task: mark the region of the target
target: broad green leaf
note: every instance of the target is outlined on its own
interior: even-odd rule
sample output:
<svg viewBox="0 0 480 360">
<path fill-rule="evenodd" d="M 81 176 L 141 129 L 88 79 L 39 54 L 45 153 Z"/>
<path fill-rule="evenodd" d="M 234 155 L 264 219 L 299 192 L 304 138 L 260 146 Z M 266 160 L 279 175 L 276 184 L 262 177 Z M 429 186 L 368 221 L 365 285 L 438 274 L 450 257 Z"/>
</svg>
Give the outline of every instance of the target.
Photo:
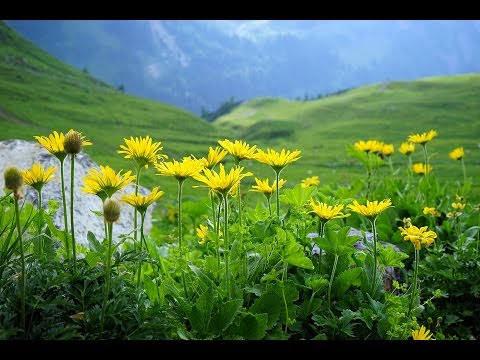
<svg viewBox="0 0 480 360">
<path fill-rule="evenodd" d="M 201 334 L 205 334 L 210 320 L 213 308 L 214 300 L 214 292 L 212 288 L 209 289 L 199 296 L 195 304 L 192 308 L 189 318 L 192 328 L 199 332 Z"/>
<path fill-rule="evenodd" d="M 289 264 L 302 268 L 313 270 L 314 268 L 312 261 L 306 257 L 304 252 L 303 247 L 294 240 L 290 240 L 282 249 L 282 256 L 283 260 Z"/>
<path fill-rule="evenodd" d="M 99 253 L 102 254 L 105 252 L 106 248 L 105 246 L 98 241 L 94 233 L 90 231 L 88 231 L 87 236 L 88 243 L 91 250 Z"/>
<path fill-rule="evenodd" d="M 352 286 L 361 286 L 361 278 L 360 276 L 363 270 L 362 268 L 356 267 L 355 268 L 349 269 L 343 272 L 336 277 L 333 283 L 332 288 L 333 292 L 337 298 L 341 298 L 346 291 Z"/>
<path fill-rule="evenodd" d="M 240 335 L 246 340 L 261 340 L 265 335 L 267 328 L 268 315 L 265 313 L 257 314 L 253 314 L 249 313 L 241 319 L 240 324 Z"/>
<path fill-rule="evenodd" d="M 326 290 L 328 286 L 329 282 L 328 280 L 324 278 L 320 275 L 315 274 L 307 278 L 305 282 L 307 286 L 314 290 L 312 291 L 318 292 L 321 290 Z"/>
<path fill-rule="evenodd" d="M 212 333 L 217 335 L 221 335 L 221 333 L 227 329 L 233 321 L 236 314 L 241 307 L 244 299 L 234 299 L 223 303 L 219 304 L 218 311 L 211 317 L 208 328 L 208 333 Z"/>
<path fill-rule="evenodd" d="M 317 189 L 313 186 L 306 188 L 302 188 L 300 184 L 298 184 L 292 189 L 285 189 L 281 195 L 279 196 L 279 200 L 282 202 L 290 205 L 299 211 L 302 211 L 304 206 L 307 202 L 313 195 Z"/>
<path fill-rule="evenodd" d="M 378 262 L 385 267 L 403 268 L 404 266 L 403 260 L 407 259 L 409 256 L 405 253 L 399 251 L 395 251 L 391 246 L 380 246 L 378 249 Z"/>
<path fill-rule="evenodd" d="M 158 291 L 158 287 L 151 279 L 148 275 L 144 275 L 144 278 L 143 278 L 145 290 L 149 299 L 152 303 L 154 303 L 158 300 L 159 296 Z"/>
<path fill-rule="evenodd" d="M 260 314 L 265 313 L 268 315 L 267 330 L 273 329 L 279 318 L 283 301 L 282 296 L 272 289 L 264 293 L 262 296 L 255 300 L 254 304 L 250 307 L 250 312 L 254 314 Z"/>
<path fill-rule="evenodd" d="M 90 251 L 88 251 L 85 257 L 85 260 L 88 264 L 90 268 L 91 268 L 95 267 L 98 262 L 102 262 L 102 257 L 99 253 Z"/>
<path fill-rule="evenodd" d="M 352 245 L 358 240 L 358 236 L 348 236 L 349 228 L 345 227 L 337 231 L 334 230 L 329 227 L 325 227 L 325 238 L 317 238 L 315 242 L 317 246 L 324 250 L 328 252 L 339 256 L 354 253 L 355 249 Z"/>
</svg>

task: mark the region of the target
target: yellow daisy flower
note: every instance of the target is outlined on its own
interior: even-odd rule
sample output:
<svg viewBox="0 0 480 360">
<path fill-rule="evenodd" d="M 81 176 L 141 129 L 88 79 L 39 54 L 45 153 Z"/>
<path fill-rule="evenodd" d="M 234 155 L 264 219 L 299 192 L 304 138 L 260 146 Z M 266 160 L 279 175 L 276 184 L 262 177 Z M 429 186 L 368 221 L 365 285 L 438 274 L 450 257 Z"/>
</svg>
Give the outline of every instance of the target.
<svg viewBox="0 0 480 360">
<path fill-rule="evenodd" d="M 436 211 L 435 208 L 431 207 L 424 207 L 423 212 L 423 214 L 427 215 L 431 215 L 436 217 L 440 217 L 441 216 L 440 212 Z"/>
<path fill-rule="evenodd" d="M 393 144 L 385 144 L 382 146 L 381 153 L 385 156 L 390 157 L 394 152 L 394 148 Z"/>
<path fill-rule="evenodd" d="M 136 176 L 131 174 L 131 171 L 127 171 L 124 175 L 121 174 L 123 170 L 121 170 L 117 173 L 109 166 L 104 167 L 100 164 L 100 169 L 96 168 L 91 168 L 83 179 L 84 187 L 80 189 L 85 192 L 99 196 L 104 202 L 107 197 L 111 197 L 115 193 L 135 180 Z"/>
<path fill-rule="evenodd" d="M 300 159 L 301 150 L 292 151 L 283 149 L 279 152 L 271 149 L 267 149 L 267 153 L 260 149 L 258 149 L 255 155 L 255 159 L 260 162 L 269 165 L 273 168 L 275 172 L 279 173 L 285 166 Z"/>
<path fill-rule="evenodd" d="M 458 147 L 460 148 L 456 148 L 449 153 L 449 157 L 454 160 L 461 160 L 464 156 L 464 151 L 463 147 Z"/>
<path fill-rule="evenodd" d="M 158 191 L 159 187 L 155 187 L 148 196 L 145 196 L 137 194 L 123 195 L 120 200 L 131 205 L 138 211 L 142 214 L 145 214 L 147 208 L 161 197 L 164 193 L 164 191 Z"/>
<path fill-rule="evenodd" d="M 93 144 L 83 136 L 81 132 L 76 131 L 71 128 L 65 136 L 63 146 L 64 144 L 64 149 L 66 153 L 74 155 L 80 153 L 83 149 L 84 146 L 89 146 Z"/>
<path fill-rule="evenodd" d="M 23 170 L 22 173 L 23 180 L 25 184 L 29 185 L 35 189 L 40 192 L 43 186 L 53 178 L 53 175 L 56 170 L 56 167 L 50 167 L 45 170 L 44 166 L 40 165 L 40 163 L 34 163 L 31 168 L 27 170 Z"/>
<path fill-rule="evenodd" d="M 228 194 L 231 189 L 235 186 L 245 177 L 254 175 L 251 172 L 243 173 L 244 167 L 238 167 L 232 168 L 228 174 L 226 172 L 223 164 L 219 164 L 220 169 L 218 173 L 214 170 L 203 168 L 203 174 L 200 173 L 193 176 L 194 179 L 198 181 L 203 183 L 212 190 L 225 196 Z"/>
<path fill-rule="evenodd" d="M 125 154 L 125 158 L 129 159 L 130 158 L 134 160 L 139 168 L 143 167 L 148 168 L 148 164 L 155 164 L 159 160 L 166 159 L 169 157 L 164 154 L 158 154 L 158 151 L 162 150 L 161 142 L 152 142 L 152 138 L 148 134 L 145 138 L 141 137 L 142 136 L 128 139 L 124 138 L 126 145 L 120 145 L 121 150 L 117 150 L 117 153 L 121 154 Z"/>
<path fill-rule="evenodd" d="M 171 176 L 179 181 L 183 181 L 188 178 L 200 173 L 204 167 L 204 163 L 200 160 L 195 159 L 191 157 L 184 157 L 181 162 L 174 160 L 170 162 L 166 162 L 156 163 L 154 165 L 158 172 L 156 175 L 163 176 Z"/>
<path fill-rule="evenodd" d="M 301 183 L 301 187 L 303 188 L 307 188 L 311 186 L 318 186 L 320 183 L 319 177 L 318 176 L 314 176 L 312 177 L 308 177 L 302 180 Z"/>
<path fill-rule="evenodd" d="M 321 220 L 327 221 L 332 219 L 343 218 L 350 216 L 350 214 L 345 214 L 341 212 L 345 206 L 341 204 L 333 206 L 322 202 L 317 202 L 311 197 L 309 205 L 312 210 L 308 213 L 313 213 L 317 215 Z"/>
<path fill-rule="evenodd" d="M 415 147 L 414 143 L 410 142 L 406 142 L 402 143 L 398 151 L 404 155 L 408 155 L 407 156 L 413 153 L 415 149 Z"/>
<path fill-rule="evenodd" d="M 410 241 L 414 245 L 417 250 L 420 250 L 421 246 L 429 247 L 433 243 L 437 237 L 437 234 L 433 231 L 428 231 L 428 226 L 424 226 L 419 228 L 414 225 L 412 225 L 406 228 L 399 227 L 401 234 L 404 238 L 405 241 Z"/>
<path fill-rule="evenodd" d="M 230 154 L 234 157 L 237 163 L 245 159 L 250 159 L 254 158 L 255 151 L 257 147 L 256 145 L 251 146 L 243 141 L 236 140 L 233 142 L 227 139 L 223 140 L 219 140 L 218 143 Z"/>
<path fill-rule="evenodd" d="M 274 191 L 276 191 L 276 182 L 275 180 L 271 186 L 269 184 L 269 179 L 267 178 L 263 181 L 255 177 L 255 181 L 258 185 L 253 185 L 251 190 L 249 191 L 259 192 L 263 193 L 267 198 L 271 197 Z M 279 189 L 281 189 L 286 182 L 286 180 L 280 179 L 279 182 Z"/>
<path fill-rule="evenodd" d="M 379 202 L 376 200 L 371 202 L 367 200 L 366 205 L 360 205 L 357 200 L 353 200 L 353 203 L 346 206 L 353 211 L 368 218 L 372 218 L 378 215 L 388 208 L 392 207 L 391 199 L 386 199 Z"/>
<path fill-rule="evenodd" d="M 424 163 L 414 163 L 412 167 L 413 172 L 420 175 L 424 175 L 430 173 L 432 169 L 432 167 L 429 163 L 426 167 Z"/>
<path fill-rule="evenodd" d="M 222 148 L 218 146 L 214 149 L 211 147 L 209 147 L 209 151 L 206 159 L 205 157 L 204 157 L 200 159 L 203 163 L 204 167 L 211 169 L 223 160 L 223 159 L 228 153 L 227 151 L 222 149 Z"/>
<path fill-rule="evenodd" d="M 197 242 L 202 245 L 205 244 L 208 240 L 207 236 L 208 232 L 208 227 L 204 225 L 200 224 L 198 228 L 197 227 L 196 232 L 197 236 L 201 239 Z"/>
<path fill-rule="evenodd" d="M 412 332 L 412 336 L 413 340 L 431 340 L 433 333 L 430 333 L 430 330 L 427 330 L 423 325 L 419 328 L 421 329 L 413 330 Z"/>
<path fill-rule="evenodd" d="M 458 211 L 461 210 L 463 210 L 465 208 L 465 204 L 459 203 L 452 203 L 452 208 Z"/>
<path fill-rule="evenodd" d="M 430 132 L 425 132 L 421 134 L 413 134 L 409 135 L 408 140 L 409 141 L 417 144 L 424 145 L 435 137 L 437 136 L 437 131 L 433 130 L 428 131 Z"/>
<path fill-rule="evenodd" d="M 66 158 L 67 154 L 64 149 L 64 145 L 65 135 L 56 131 L 55 131 L 47 137 L 45 136 L 34 136 L 35 139 L 48 151 L 62 162 Z"/>
</svg>

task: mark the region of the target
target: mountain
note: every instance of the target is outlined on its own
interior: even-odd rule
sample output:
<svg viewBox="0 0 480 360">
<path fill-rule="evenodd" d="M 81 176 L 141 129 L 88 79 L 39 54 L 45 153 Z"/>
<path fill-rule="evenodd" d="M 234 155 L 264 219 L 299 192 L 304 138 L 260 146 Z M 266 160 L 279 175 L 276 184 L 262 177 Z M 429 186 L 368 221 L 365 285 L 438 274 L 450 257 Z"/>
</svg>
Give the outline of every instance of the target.
<svg viewBox="0 0 480 360">
<path fill-rule="evenodd" d="M 260 20 L 7 20 L 8 24 L 34 43 L 60 59 L 106 82 L 125 89 L 126 93 L 170 103 L 200 115 L 202 108 L 213 112 L 225 99 L 247 100 L 257 97 L 311 98 L 345 89 L 387 80 L 402 81 L 431 76 L 480 72 L 480 21 L 440 20 Z"/>
</svg>

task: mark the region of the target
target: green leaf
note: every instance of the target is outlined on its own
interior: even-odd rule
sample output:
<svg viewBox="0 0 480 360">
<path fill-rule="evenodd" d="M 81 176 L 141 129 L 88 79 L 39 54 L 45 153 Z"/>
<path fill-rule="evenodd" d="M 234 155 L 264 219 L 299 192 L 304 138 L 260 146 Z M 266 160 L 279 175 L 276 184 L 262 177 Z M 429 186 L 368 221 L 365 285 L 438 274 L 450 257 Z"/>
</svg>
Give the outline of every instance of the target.
<svg viewBox="0 0 480 360">
<path fill-rule="evenodd" d="M 90 231 L 88 231 L 87 236 L 88 243 L 91 250 L 99 253 L 102 254 L 105 252 L 106 248 L 105 246 L 98 241 L 94 233 Z"/>
<path fill-rule="evenodd" d="M 205 334 L 210 320 L 214 302 L 214 292 L 212 288 L 209 289 L 199 296 L 195 304 L 192 308 L 189 318 L 192 328 L 199 332 L 201 335 Z"/>
<path fill-rule="evenodd" d="M 246 340 L 261 340 L 265 335 L 267 328 L 268 315 L 265 313 L 257 314 L 253 314 L 249 313 L 241 319 L 240 324 L 240 335 Z"/>
<path fill-rule="evenodd" d="M 269 330 L 273 328 L 277 322 L 279 318 L 283 300 L 280 294 L 279 294 L 273 289 L 264 293 L 262 296 L 255 300 L 254 304 L 250 307 L 250 312 L 254 314 L 261 314 L 265 313 L 268 315 L 267 328 Z"/>
<path fill-rule="evenodd" d="M 283 260 L 289 264 L 302 268 L 312 270 L 314 269 L 313 263 L 310 259 L 306 257 L 304 252 L 303 247 L 294 240 L 290 240 L 282 249 L 282 256 Z"/>
<path fill-rule="evenodd" d="M 336 277 L 333 283 L 332 287 L 333 291 L 337 298 L 341 298 L 346 291 L 352 286 L 361 286 L 361 274 L 363 269 L 359 267 L 354 267 L 356 268 L 349 269 L 343 272 Z"/>
<path fill-rule="evenodd" d="M 315 274 L 311 276 L 306 279 L 305 284 L 309 287 L 315 292 L 319 292 L 321 290 L 326 290 L 329 283 L 329 281 L 320 275 Z"/>
<path fill-rule="evenodd" d="M 218 313 L 214 314 L 210 320 L 208 332 L 214 334 L 219 335 L 227 329 L 233 321 L 236 314 L 241 307 L 244 299 L 234 299 L 223 303 L 221 303 L 218 309 Z"/>
<path fill-rule="evenodd" d="M 281 195 L 279 196 L 279 200 L 282 202 L 290 205 L 299 211 L 302 211 L 304 206 L 307 202 L 313 195 L 315 191 L 317 191 L 316 187 L 312 186 L 307 188 L 302 188 L 300 184 L 298 184 L 292 189 L 285 189 Z"/>
<path fill-rule="evenodd" d="M 90 251 L 86 253 L 85 260 L 86 261 L 90 268 L 94 268 L 98 262 L 102 262 L 102 257 L 99 253 Z"/>
<path fill-rule="evenodd" d="M 145 290 L 149 299 L 152 303 L 154 303 L 159 300 L 157 299 L 159 298 L 158 287 L 152 280 L 148 275 L 144 275 L 144 284 Z"/>
<path fill-rule="evenodd" d="M 324 250 L 328 252 L 339 256 L 354 253 L 355 249 L 352 245 L 358 240 L 358 236 L 348 236 L 349 228 L 347 227 L 341 228 L 340 230 L 336 231 L 327 226 L 325 229 L 325 238 L 317 238 L 315 242 L 317 246 Z"/>
<path fill-rule="evenodd" d="M 404 266 L 403 260 L 407 259 L 409 256 L 408 254 L 398 251 L 398 252 L 394 250 L 391 246 L 387 246 L 383 247 L 381 245 L 378 249 L 378 262 L 385 267 L 403 268 Z"/>
</svg>

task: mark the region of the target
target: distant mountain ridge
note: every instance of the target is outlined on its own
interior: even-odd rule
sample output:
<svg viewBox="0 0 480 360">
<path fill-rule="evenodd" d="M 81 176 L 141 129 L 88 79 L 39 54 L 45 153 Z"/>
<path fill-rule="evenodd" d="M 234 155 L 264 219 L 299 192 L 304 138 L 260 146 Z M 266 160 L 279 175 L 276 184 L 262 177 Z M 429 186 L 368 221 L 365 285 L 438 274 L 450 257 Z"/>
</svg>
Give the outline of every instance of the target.
<svg viewBox="0 0 480 360">
<path fill-rule="evenodd" d="M 282 97 L 290 99 L 311 97 L 344 89 L 386 80 L 411 80 L 428 76 L 480 72 L 480 21 L 415 20 L 381 21 L 310 20 L 254 21 L 170 20 L 62 20 L 6 20 L 8 24 L 34 43 L 65 62 L 84 70 L 116 87 L 122 86 L 127 93 L 169 103 L 199 114 L 203 108 L 213 111 L 226 99 L 245 100 L 257 97 Z"/>
</svg>

